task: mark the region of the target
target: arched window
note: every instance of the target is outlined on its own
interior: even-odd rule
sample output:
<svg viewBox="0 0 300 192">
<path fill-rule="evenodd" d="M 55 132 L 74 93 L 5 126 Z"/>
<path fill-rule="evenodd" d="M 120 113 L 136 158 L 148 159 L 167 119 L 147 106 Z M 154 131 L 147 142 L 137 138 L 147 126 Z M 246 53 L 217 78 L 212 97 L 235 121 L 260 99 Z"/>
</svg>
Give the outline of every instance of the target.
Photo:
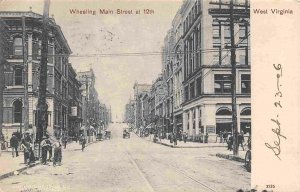
<svg viewBox="0 0 300 192">
<path fill-rule="evenodd" d="M 251 115 L 251 108 L 249 107 L 244 108 L 241 112 L 240 115 L 244 116 Z"/>
<path fill-rule="evenodd" d="M 16 37 L 15 39 L 14 37 L 13 47 L 14 55 L 23 55 L 23 51 L 22 38 L 18 37 Z"/>
<path fill-rule="evenodd" d="M 221 107 L 223 108 L 219 108 L 216 113 L 216 115 L 232 115 L 232 113 L 230 109 L 229 108 Z"/>
<path fill-rule="evenodd" d="M 23 83 L 23 75 L 22 68 L 18 68 L 20 67 L 16 68 L 15 69 L 15 74 L 14 78 L 15 82 L 15 85 L 22 85 Z"/>
<path fill-rule="evenodd" d="M 21 123 L 22 121 L 22 102 L 20 100 L 16 100 L 15 102 L 14 100 L 13 107 L 13 111 L 14 119 L 13 117 L 14 123 Z"/>
</svg>

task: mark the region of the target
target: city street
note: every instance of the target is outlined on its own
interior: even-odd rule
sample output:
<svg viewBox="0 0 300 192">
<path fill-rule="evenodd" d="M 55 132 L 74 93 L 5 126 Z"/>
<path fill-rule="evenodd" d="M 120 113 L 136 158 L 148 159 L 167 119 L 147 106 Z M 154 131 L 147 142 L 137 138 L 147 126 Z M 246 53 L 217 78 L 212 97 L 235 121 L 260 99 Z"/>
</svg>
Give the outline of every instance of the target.
<svg viewBox="0 0 300 192">
<path fill-rule="evenodd" d="M 156 144 L 138 137 L 132 132 L 130 139 L 122 139 L 122 132 L 126 124 L 111 124 L 110 128 L 112 132 L 112 136 L 111 140 L 105 140 L 89 145 L 83 153 L 78 143 L 73 143 L 67 146 L 67 149 L 63 151 L 63 165 L 55 168 L 51 165 L 39 165 L 25 171 L 18 175 L 5 179 L 0 182 L 1 192 L 20 192 L 28 191 L 35 192 L 40 191 L 44 192 L 51 191 L 196 191 L 200 192 L 219 191 L 235 191 L 239 189 L 250 189 L 250 174 L 246 171 L 241 163 L 236 162 L 216 157 L 215 154 L 227 149 L 221 148 L 182 149 L 178 148 L 172 148 Z"/>
</svg>

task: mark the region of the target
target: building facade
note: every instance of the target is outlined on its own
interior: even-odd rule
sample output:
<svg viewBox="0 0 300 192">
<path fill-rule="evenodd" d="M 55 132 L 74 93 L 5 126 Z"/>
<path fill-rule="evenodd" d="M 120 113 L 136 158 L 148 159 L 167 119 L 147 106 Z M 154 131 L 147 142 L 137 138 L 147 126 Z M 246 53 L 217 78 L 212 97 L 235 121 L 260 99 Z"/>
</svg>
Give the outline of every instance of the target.
<svg viewBox="0 0 300 192">
<path fill-rule="evenodd" d="M 6 64 L 6 59 L 8 52 L 7 53 L 8 47 L 8 27 L 4 21 L 3 21 L 0 16 L 0 48 L 1 46 L 0 53 L 0 141 L 2 138 L 2 131 L 3 125 L 2 127 L 3 121 L 3 92 L 5 88 L 4 75 L 4 67 Z M 1 145 L 0 147 L 2 147 Z"/>
<path fill-rule="evenodd" d="M 136 81 L 133 87 L 134 91 L 134 103 L 135 101 L 134 108 L 134 118 L 135 116 L 134 123 L 135 121 L 134 126 L 137 129 L 139 129 L 144 126 L 143 118 L 142 113 L 142 106 L 143 108 L 142 99 L 143 95 L 150 92 L 151 85 L 145 84 L 140 84 L 137 82 Z"/>
<path fill-rule="evenodd" d="M 93 70 L 91 69 L 88 71 L 79 72 L 77 73 L 77 77 L 81 85 L 80 90 L 82 94 L 82 101 L 81 99 L 82 107 L 82 126 L 81 130 L 84 134 L 89 135 L 94 135 L 101 132 L 102 131 L 107 128 L 108 123 L 111 121 L 111 114 L 110 109 L 107 108 L 106 105 L 100 102 L 98 93 L 95 87 L 95 81 L 96 77 Z"/>
<path fill-rule="evenodd" d="M 193 139 L 197 136 L 203 134 L 215 135 L 222 131 L 232 132 L 232 98 L 231 94 L 232 86 L 232 69 L 229 44 L 230 46 L 230 29 L 228 17 L 221 15 L 213 15 L 208 11 L 214 8 L 223 9 L 224 12 L 229 10 L 229 4 L 222 2 L 216 5 L 212 4 L 208 1 L 185 1 L 182 7 L 183 34 L 184 50 L 184 73 L 183 88 L 184 92 L 183 113 L 183 131 L 187 133 Z M 245 134 L 251 132 L 251 105 L 250 96 L 251 92 L 250 63 L 249 50 L 250 46 L 249 29 L 249 16 L 245 15 L 243 18 L 237 19 L 234 26 L 234 33 L 236 41 L 236 60 L 237 66 L 236 73 L 237 97 L 237 111 L 238 131 L 243 130 Z M 249 1 L 241 1 L 239 5 L 244 5 Z M 234 9 L 241 9 L 236 7 Z"/>
<path fill-rule="evenodd" d="M 4 99 L 3 118 L 4 133 L 8 136 L 13 132 L 29 129 L 36 133 L 37 117 L 38 109 L 37 111 L 39 76 L 39 70 L 41 55 L 42 15 L 30 11 L 26 12 L 0 12 L 0 16 L 8 27 L 8 49 L 7 62 L 4 68 L 4 76 L 6 88 L 3 95 Z M 47 127 L 47 132 L 58 137 L 68 133 L 69 113 L 68 83 L 69 79 L 68 73 L 71 66 L 68 61 L 71 50 L 60 28 L 52 17 L 49 22 L 48 45 L 48 57 L 47 96 L 46 101 L 48 106 Z M 24 113 L 25 101 L 28 102 L 28 112 Z M 28 96 L 24 99 L 24 91 L 26 88 L 28 92 Z M 23 83 L 25 78 L 28 80 L 26 85 Z M 24 120 L 29 125 L 24 124 Z"/>
</svg>

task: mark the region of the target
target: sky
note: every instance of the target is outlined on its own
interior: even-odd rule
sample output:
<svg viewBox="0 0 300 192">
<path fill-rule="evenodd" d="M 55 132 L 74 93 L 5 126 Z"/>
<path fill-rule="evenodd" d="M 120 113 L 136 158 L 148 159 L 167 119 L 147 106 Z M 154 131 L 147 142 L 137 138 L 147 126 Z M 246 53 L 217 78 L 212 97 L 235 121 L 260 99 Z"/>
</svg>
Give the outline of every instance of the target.
<svg viewBox="0 0 300 192">
<path fill-rule="evenodd" d="M 137 53 L 160 52 L 167 32 L 171 27 L 174 16 L 182 4 L 182 0 L 169 0 L 165 1 L 157 0 L 137 0 L 133 1 L 125 0 L 112 1 L 104 0 L 51 0 L 49 17 L 53 16 L 56 22 L 61 28 L 73 53 L 70 57 L 70 61 L 77 72 L 93 69 L 96 77 L 96 82 L 95 86 L 101 102 L 112 108 L 112 115 L 113 120 L 120 121 L 123 117 L 125 106 L 129 99 L 133 97 L 133 88 L 134 82 L 145 83 L 151 84 L 161 72 L 161 55 L 141 54 L 137 56 L 124 56 L 123 53 Z M 0 3 L 0 10 L 7 11 L 29 11 L 31 6 L 33 12 L 43 14 L 43 0 L 2 0 Z M 96 11 L 96 15 L 90 14 L 71 14 L 70 9 L 74 10 L 90 12 Z M 132 11 L 133 14 L 117 14 L 117 9 Z M 100 14 L 99 9 L 112 10 L 114 14 Z M 144 9 L 154 10 L 153 14 L 144 14 Z M 140 14 L 136 14 L 136 10 L 140 10 Z"/>
</svg>

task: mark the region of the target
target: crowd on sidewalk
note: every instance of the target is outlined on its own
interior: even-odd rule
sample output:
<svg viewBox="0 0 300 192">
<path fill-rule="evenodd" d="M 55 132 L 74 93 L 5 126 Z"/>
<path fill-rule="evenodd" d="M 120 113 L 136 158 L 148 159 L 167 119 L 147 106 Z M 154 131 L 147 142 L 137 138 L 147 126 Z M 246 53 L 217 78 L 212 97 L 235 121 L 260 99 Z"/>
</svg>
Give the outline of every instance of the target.
<svg viewBox="0 0 300 192">
<path fill-rule="evenodd" d="M 183 141 L 184 145 L 185 144 L 189 141 L 196 141 L 194 142 L 188 142 L 191 143 L 205 143 L 205 144 L 209 143 L 208 137 L 209 138 L 210 137 L 207 133 L 200 138 L 200 140 L 198 140 L 194 138 L 189 138 L 188 134 L 186 132 L 180 133 L 174 134 L 176 133 L 170 133 L 168 134 L 164 137 L 156 132 L 144 131 L 138 132 L 138 129 L 135 133 L 141 137 L 152 137 L 149 135 L 153 135 L 152 140 L 154 142 L 166 143 L 168 140 L 170 144 L 176 146 L 178 145 L 178 141 Z M 216 137 L 215 144 L 220 143 L 228 144 L 227 145 L 227 150 L 231 151 L 233 150 L 234 140 L 233 136 L 231 132 L 224 131 L 223 133 L 222 131 L 218 133 Z M 245 136 L 243 131 L 239 132 L 237 132 L 237 139 L 238 149 L 240 146 L 244 152 L 245 150 L 245 146 L 247 146 L 249 150 L 251 143 L 251 137 L 252 136 L 248 135 Z M 211 141 L 213 139 L 210 139 L 210 143 Z M 245 138 L 247 138 L 247 142 L 246 140 Z"/>
<path fill-rule="evenodd" d="M 12 158 L 18 157 L 20 153 L 18 152 L 22 151 L 24 156 L 24 164 L 28 166 L 33 163 L 34 163 L 41 158 L 41 163 L 45 165 L 49 162 L 53 162 L 53 166 L 61 165 L 62 155 L 62 146 L 66 147 L 68 141 L 67 137 L 62 137 L 57 139 L 54 137 L 47 134 L 43 136 L 40 143 L 36 142 L 33 138 L 33 134 L 26 132 L 22 135 L 18 132 L 14 132 L 9 142 L 1 142 L 1 149 L 5 151 L 11 150 Z"/>
</svg>

